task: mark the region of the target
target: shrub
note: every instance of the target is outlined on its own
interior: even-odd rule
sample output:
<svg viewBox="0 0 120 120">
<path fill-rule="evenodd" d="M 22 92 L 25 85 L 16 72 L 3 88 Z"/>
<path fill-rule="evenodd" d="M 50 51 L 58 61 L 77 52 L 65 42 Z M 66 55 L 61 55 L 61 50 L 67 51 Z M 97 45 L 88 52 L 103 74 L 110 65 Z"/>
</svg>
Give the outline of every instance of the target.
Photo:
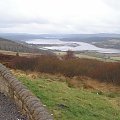
<svg viewBox="0 0 120 120">
<path fill-rule="evenodd" d="M 102 82 L 112 83 L 115 84 L 120 85 L 120 63 L 118 62 L 113 62 L 115 63 L 109 62 L 105 62 L 89 59 L 78 59 L 80 58 L 74 59 L 60 59 L 56 56 L 50 56 L 40 55 L 42 56 L 34 57 L 29 57 L 31 58 L 17 56 L 10 59 L 12 60 L 9 61 L 9 65 L 11 68 L 18 69 L 26 71 L 28 70 L 31 71 L 41 72 L 54 74 L 59 73 L 64 75 L 68 77 L 81 76 L 85 76 L 93 78 L 98 80 Z M 7 59 L 11 56 L 5 58 L 5 59 L 9 60 Z"/>
</svg>

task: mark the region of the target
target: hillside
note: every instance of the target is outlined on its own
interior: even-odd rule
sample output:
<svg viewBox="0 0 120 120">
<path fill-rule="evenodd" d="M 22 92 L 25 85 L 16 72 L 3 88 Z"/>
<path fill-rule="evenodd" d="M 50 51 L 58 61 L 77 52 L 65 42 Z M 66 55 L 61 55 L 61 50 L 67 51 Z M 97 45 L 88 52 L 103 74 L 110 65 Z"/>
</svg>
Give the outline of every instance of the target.
<svg viewBox="0 0 120 120">
<path fill-rule="evenodd" d="M 81 85 L 80 89 L 71 87 L 66 83 L 67 78 L 66 78 L 62 76 L 54 76 L 42 74 L 31 73 L 27 73 L 20 71 L 14 71 L 13 73 L 17 76 L 19 80 L 23 82 L 34 94 L 38 97 L 51 112 L 53 115 L 55 120 L 120 120 L 120 93 L 116 91 L 114 86 L 108 87 L 110 86 L 106 84 L 102 84 L 98 82 L 96 85 L 92 82 L 91 87 L 92 88 L 93 85 L 94 89 L 86 89 L 86 88 Z M 101 89 L 100 87 L 96 86 L 101 86 Z M 112 92 L 112 88 L 114 89 Z M 107 89 L 107 91 L 104 90 Z"/>
<path fill-rule="evenodd" d="M 11 68 L 11 72 L 39 98 L 46 107 L 50 110 L 53 115 L 55 120 L 120 120 L 120 86 L 119 88 L 120 83 L 120 79 L 119 70 L 120 66 L 119 62 L 111 63 L 102 62 L 94 60 L 86 59 L 72 59 L 74 58 L 68 59 L 67 58 L 60 60 L 54 56 L 46 56 L 42 55 L 38 57 L 29 57 L 6 55 L 1 54 L 0 61 L 6 65 Z"/>
<path fill-rule="evenodd" d="M 52 54 L 52 53 L 48 51 L 42 50 L 32 47 L 27 44 L 21 43 L 23 42 L 20 43 L 10 40 L 2 38 L 0 38 L 0 50 L 12 51 L 17 52 L 32 53 L 48 54 Z"/>
</svg>

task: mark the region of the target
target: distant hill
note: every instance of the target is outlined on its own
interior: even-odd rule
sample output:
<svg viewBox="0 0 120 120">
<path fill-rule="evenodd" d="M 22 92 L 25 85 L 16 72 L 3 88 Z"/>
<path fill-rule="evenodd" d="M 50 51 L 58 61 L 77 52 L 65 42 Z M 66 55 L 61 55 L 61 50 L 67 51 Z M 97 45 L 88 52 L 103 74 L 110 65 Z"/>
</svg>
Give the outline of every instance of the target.
<svg viewBox="0 0 120 120">
<path fill-rule="evenodd" d="M 101 38 L 103 40 L 108 40 L 108 38 L 120 38 L 120 34 L 112 34 L 106 33 L 90 34 L 33 34 L 17 33 L 0 33 L 0 36 L 7 39 L 14 40 L 23 41 L 31 39 L 39 39 L 43 38 L 44 39 L 51 38 L 55 39 L 54 38 L 66 40 L 75 40 L 79 41 L 83 40 L 84 42 L 86 41 L 90 42 L 88 41 L 98 41 L 100 40 L 101 42 Z"/>
<path fill-rule="evenodd" d="M 0 33 L 0 36 L 4 38 L 16 41 L 21 43 L 22 41 L 25 45 L 25 41 L 27 40 L 36 39 L 59 39 L 63 41 L 69 41 L 82 42 L 86 42 L 91 44 L 95 44 L 93 45 L 104 48 L 109 48 L 120 49 L 120 34 L 109 33 L 105 33 L 91 34 L 33 34 L 17 33 Z"/>
<path fill-rule="evenodd" d="M 25 43 L 24 45 L 24 43 L 20 43 L 10 40 L 2 38 L 0 38 L 0 50 L 12 51 L 17 52 L 33 53 L 48 54 L 52 54 L 52 53 L 46 50 L 41 50 L 33 47 Z"/>
</svg>

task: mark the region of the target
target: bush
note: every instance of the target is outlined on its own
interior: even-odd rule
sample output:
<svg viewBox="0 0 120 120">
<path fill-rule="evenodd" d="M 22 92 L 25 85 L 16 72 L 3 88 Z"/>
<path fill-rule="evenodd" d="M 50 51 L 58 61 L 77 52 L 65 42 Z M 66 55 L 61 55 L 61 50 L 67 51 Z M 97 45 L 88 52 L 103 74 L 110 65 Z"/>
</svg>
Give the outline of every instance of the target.
<svg viewBox="0 0 120 120">
<path fill-rule="evenodd" d="M 9 65 L 11 68 L 18 69 L 26 71 L 28 70 L 31 71 L 41 72 L 54 74 L 59 73 L 64 75 L 68 77 L 81 76 L 85 76 L 90 77 L 96 79 L 97 79 L 102 82 L 112 83 L 115 84 L 120 85 L 120 63 L 118 62 L 113 62 L 115 63 L 109 62 L 105 62 L 89 59 L 78 59 L 80 58 L 74 59 L 60 59 L 56 56 L 48 56 L 42 55 L 38 57 L 31 57 L 29 58 L 17 56 L 10 60 Z"/>
</svg>

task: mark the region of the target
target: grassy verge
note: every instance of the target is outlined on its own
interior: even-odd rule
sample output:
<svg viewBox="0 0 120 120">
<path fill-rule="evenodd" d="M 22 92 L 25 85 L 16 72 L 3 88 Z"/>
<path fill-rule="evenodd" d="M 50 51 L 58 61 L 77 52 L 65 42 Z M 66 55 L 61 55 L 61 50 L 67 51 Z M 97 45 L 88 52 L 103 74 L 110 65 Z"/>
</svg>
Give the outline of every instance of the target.
<svg viewBox="0 0 120 120">
<path fill-rule="evenodd" d="M 120 94 L 107 93 L 102 95 L 98 94 L 95 92 L 91 92 L 86 90 L 74 88 L 70 88 L 65 82 L 53 81 L 51 79 L 45 78 L 39 78 L 33 79 L 24 75 L 21 75 L 17 76 L 20 81 L 21 81 L 42 101 L 53 114 L 55 119 L 56 120 L 120 120 Z"/>
</svg>

